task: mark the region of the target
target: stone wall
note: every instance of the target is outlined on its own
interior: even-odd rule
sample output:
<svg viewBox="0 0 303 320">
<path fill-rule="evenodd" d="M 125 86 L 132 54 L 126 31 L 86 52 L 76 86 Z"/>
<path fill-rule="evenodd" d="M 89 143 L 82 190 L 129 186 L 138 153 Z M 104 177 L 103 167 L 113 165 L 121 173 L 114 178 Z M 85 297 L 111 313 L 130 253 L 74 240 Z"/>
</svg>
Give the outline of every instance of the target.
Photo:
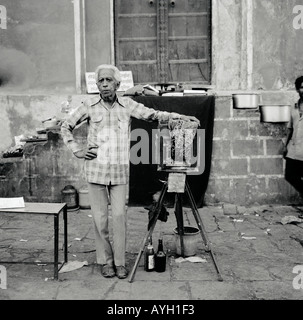
<svg viewBox="0 0 303 320">
<path fill-rule="evenodd" d="M 65 186 L 70 185 L 74 186 L 77 190 L 86 185 L 84 174 L 83 162 L 73 156 L 73 155 L 65 146 L 59 132 L 53 131 L 49 131 L 47 135 L 48 140 L 45 142 L 31 143 L 27 143 L 24 148 L 24 153 L 23 157 L 13 158 L 6 158 L 0 159 L 0 197 L 8 197 L 23 196 L 26 201 L 35 202 L 61 202 L 62 198 L 62 191 Z M 81 126 L 75 133 L 78 141 L 81 142 L 86 134 L 86 130 L 85 126 Z"/>
<path fill-rule="evenodd" d="M 206 196 L 206 202 L 215 204 L 220 202 L 244 205 L 267 204 L 293 204 L 302 202 L 297 192 L 284 180 L 285 161 L 282 155 L 287 129 L 287 123 L 262 123 L 259 110 L 234 109 L 231 95 L 217 96 L 213 144 L 212 170 L 209 185 Z M 281 94 L 266 92 L 261 95 L 264 104 L 277 104 L 277 102 L 288 104 L 296 99 L 296 93 Z"/>
<path fill-rule="evenodd" d="M 14 136 L 24 135 L 26 136 L 37 135 L 36 129 L 42 129 L 43 125 L 42 121 L 53 117 L 57 117 L 57 119 L 61 119 L 65 116 L 61 111 L 61 103 L 64 101 L 69 101 L 72 109 L 76 107 L 85 99 L 86 95 L 63 95 L 49 94 L 45 95 L 25 94 L 0 94 L 0 107 L 1 111 L 0 116 L 0 134 L 1 138 L 0 143 L 0 151 L 3 151 L 7 148 L 15 144 Z"/>
<path fill-rule="evenodd" d="M 259 110 L 244 110 L 234 109 L 231 93 L 216 93 L 212 166 L 209 184 L 205 199 L 207 204 L 229 203 L 243 205 L 276 203 L 283 204 L 299 203 L 300 199 L 297 193 L 284 179 L 285 164 L 282 155 L 283 140 L 286 134 L 286 123 L 280 124 L 261 123 Z M 49 141 L 35 146 L 27 143 L 24 159 L 0 159 L 0 196 L 7 196 L 22 195 L 31 200 L 56 201 L 60 200 L 60 193 L 64 186 L 71 184 L 79 189 L 85 182 L 81 161 L 76 159 L 63 144 L 60 134 L 54 133 L 49 135 Z M 1 116 L 4 120 L 1 131 L 6 132 L 6 139 L 0 141 L 0 153 L 8 146 L 14 144 L 14 135 L 19 135 L 24 133 L 35 134 L 36 127 L 41 126 L 41 120 L 52 115 L 60 116 L 60 107 L 61 101 L 68 98 L 67 96 L 2 96 L 1 103 L 4 111 Z M 264 104 L 293 103 L 297 98 L 297 93 L 293 91 L 286 92 L 262 92 L 262 100 Z M 87 98 L 86 94 L 71 96 L 72 107 L 76 107 L 82 100 Z M 81 140 L 86 135 L 85 127 L 80 127 L 76 137 Z"/>
</svg>

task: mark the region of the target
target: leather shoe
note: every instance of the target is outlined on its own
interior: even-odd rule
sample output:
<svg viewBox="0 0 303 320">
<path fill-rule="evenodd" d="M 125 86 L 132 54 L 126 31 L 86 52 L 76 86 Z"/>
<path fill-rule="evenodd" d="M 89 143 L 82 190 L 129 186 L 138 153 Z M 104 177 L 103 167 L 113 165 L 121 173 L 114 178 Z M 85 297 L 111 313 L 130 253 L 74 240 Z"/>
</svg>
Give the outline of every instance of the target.
<svg viewBox="0 0 303 320">
<path fill-rule="evenodd" d="M 116 274 L 119 279 L 124 279 L 128 276 L 128 272 L 124 266 L 116 266 Z"/>
<path fill-rule="evenodd" d="M 115 272 L 113 266 L 112 266 L 105 264 L 103 265 L 101 265 L 101 273 L 103 277 L 107 278 L 111 278 L 115 276 Z"/>
</svg>

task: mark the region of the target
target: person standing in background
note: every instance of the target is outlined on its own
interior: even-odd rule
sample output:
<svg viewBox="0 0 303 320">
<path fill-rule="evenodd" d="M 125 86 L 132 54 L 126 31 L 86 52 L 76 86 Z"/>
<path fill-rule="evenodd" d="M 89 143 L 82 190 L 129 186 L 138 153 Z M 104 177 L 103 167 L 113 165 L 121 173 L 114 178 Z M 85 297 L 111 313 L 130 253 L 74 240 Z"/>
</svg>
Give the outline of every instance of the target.
<svg viewBox="0 0 303 320">
<path fill-rule="evenodd" d="M 291 116 L 290 120 L 288 124 L 288 130 L 284 153 L 284 157 L 286 160 L 285 178 L 303 197 L 303 131 L 303 75 L 295 80 L 295 87 L 297 91 L 299 96 L 299 100 L 294 106 L 291 111 Z M 303 219 L 303 214 L 299 216 Z"/>
</svg>

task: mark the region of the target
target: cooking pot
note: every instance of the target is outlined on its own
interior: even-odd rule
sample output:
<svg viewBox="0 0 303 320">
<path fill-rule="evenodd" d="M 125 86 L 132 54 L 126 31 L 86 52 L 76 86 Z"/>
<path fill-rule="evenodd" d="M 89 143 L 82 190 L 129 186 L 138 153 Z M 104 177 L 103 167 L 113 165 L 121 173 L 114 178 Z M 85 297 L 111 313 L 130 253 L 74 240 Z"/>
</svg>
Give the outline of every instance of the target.
<svg viewBox="0 0 303 320">
<path fill-rule="evenodd" d="M 285 122 L 289 122 L 291 112 L 290 105 L 260 105 L 261 121 L 261 122 L 280 123 Z"/>
<path fill-rule="evenodd" d="M 197 248 L 200 232 L 199 228 L 188 226 L 184 226 L 183 245 L 184 243 L 184 256 L 188 257 L 190 256 L 194 256 L 197 252 Z M 174 229 L 175 237 L 176 253 L 181 256 L 181 251 L 180 236 L 177 228 Z"/>
<path fill-rule="evenodd" d="M 260 95 L 255 93 L 238 93 L 232 95 L 233 99 L 233 105 L 235 109 L 257 109 L 259 105 L 260 97 Z"/>
<path fill-rule="evenodd" d="M 61 189 L 62 202 L 65 202 L 67 205 L 67 210 L 69 211 L 73 211 L 78 209 L 78 194 L 76 189 L 71 185 L 66 185 L 62 191 Z"/>
</svg>

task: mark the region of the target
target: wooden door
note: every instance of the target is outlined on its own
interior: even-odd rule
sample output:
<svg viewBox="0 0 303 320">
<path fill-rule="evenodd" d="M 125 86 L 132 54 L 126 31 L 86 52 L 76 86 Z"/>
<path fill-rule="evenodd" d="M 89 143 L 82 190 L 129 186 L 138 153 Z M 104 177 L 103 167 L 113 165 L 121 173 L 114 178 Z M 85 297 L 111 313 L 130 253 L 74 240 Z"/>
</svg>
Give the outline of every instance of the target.
<svg viewBox="0 0 303 320">
<path fill-rule="evenodd" d="M 115 0 L 115 29 L 116 63 L 121 70 L 132 70 L 135 84 L 142 83 L 197 83 L 210 84 L 210 64 L 210 0 L 136 0 Z"/>
</svg>

